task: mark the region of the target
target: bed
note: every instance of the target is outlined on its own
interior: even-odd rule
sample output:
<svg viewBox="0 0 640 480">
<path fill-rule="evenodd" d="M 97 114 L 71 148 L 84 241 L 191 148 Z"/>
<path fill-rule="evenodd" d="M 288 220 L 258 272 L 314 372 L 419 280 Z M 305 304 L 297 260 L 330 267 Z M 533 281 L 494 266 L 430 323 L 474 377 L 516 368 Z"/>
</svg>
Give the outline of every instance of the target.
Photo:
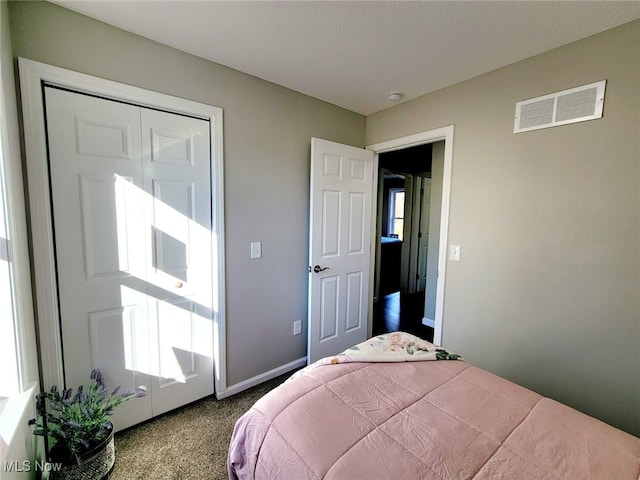
<svg viewBox="0 0 640 480">
<path fill-rule="evenodd" d="M 425 341 L 401 332 L 372 338 L 335 357 L 324 359 L 302 370 L 261 399 L 235 423 L 228 456 L 228 470 L 230 479 L 337 479 L 341 480 L 482 479 L 522 480 L 531 479 L 614 479 L 640 479 L 640 439 L 481 369 Z"/>
</svg>

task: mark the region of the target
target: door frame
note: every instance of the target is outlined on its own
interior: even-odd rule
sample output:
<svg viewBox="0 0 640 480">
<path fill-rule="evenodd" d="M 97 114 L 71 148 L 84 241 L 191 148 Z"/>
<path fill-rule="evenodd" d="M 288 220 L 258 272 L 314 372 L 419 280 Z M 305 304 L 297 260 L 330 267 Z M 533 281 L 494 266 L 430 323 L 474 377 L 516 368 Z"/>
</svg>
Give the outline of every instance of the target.
<svg viewBox="0 0 640 480">
<path fill-rule="evenodd" d="M 214 383 L 216 396 L 222 394 L 226 389 L 224 233 L 223 150 L 223 112 L 221 108 L 152 91 L 88 75 L 19 57 L 20 86 L 22 99 L 30 222 L 32 243 L 35 290 L 34 300 L 37 311 L 42 389 L 47 390 L 54 385 L 61 387 L 64 383 L 62 344 L 58 303 L 52 216 L 44 106 L 43 87 L 44 83 L 58 86 L 79 92 L 203 119 L 210 122 L 210 139 L 212 218 L 212 245 L 214 251 L 212 257 L 213 342 L 215 378 Z"/>
<path fill-rule="evenodd" d="M 374 151 L 374 183 L 372 205 L 377 205 L 378 186 L 379 154 L 425 144 L 433 143 L 445 140 L 442 197 L 440 227 L 440 239 L 438 257 L 438 272 L 436 288 L 436 297 L 434 335 L 434 343 L 442 346 L 442 338 L 444 318 L 444 302 L 446 271 L 447 262 L 446 256 L 448 240 L 448 233 L 453 153 L 454 125 L 443 127 L 370 145 L 365 148 Z M 370 277 L 370 293 L 369 328 L 368 333 L 371 337 L 373 322 L 373 299 L 374 289 L 373 276 Z M 377 211 L 372 211 L 372 239 L 376 239 L 376 219 Z M 371 248 L 371 264 L 375 265 L 376 248 Z"/>
</svg>

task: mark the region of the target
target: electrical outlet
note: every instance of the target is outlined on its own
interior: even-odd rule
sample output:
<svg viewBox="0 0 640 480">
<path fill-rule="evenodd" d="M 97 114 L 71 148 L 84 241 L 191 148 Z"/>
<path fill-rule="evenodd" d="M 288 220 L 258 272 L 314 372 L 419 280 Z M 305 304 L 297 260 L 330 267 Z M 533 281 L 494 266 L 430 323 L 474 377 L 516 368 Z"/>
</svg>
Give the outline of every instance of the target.
<svg viewBox="0 0 640 480">
<path fill-rule="evenodd" d="M 293 322 L 293 333 L 294 335 L 298 335 L 301 334 L 302 328 L 302 321 L 300 320 Z"/>
</svg>

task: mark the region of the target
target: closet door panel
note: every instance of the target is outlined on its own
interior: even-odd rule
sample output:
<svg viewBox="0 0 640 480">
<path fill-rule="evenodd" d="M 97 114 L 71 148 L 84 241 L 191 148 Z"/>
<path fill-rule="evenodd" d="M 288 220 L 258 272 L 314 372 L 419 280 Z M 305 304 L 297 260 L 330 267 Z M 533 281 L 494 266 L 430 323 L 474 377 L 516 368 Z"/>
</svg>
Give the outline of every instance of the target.
<svg viewBox="0 0 640 480">
<path fill-rule="evenodd" d="M 142 112 L 142 130 L 144 185 L 150 221 L 148 233 L 150 246 L 148 263 L 151 267 L 148 278 L 154 293 L 150 295 L 150 318 L 157 332 L 157 354 L 159 373 L 152 381 L 154 391 L 153 410 L 156 414 L 213 393 L 212 267 L 209 121 L 169 113 L 145 109 Z M 156 390 L 163 394 L 156 395 Z"/>
<path fill-rule="evenodd" d="M 144 233 L 145 213 L 140 200 L 143 184 L 141 160 L 140 108 L 58 89 L 47 87 L 45 91 L 54 230 L 65 379 L 68 386 L 87 385 L 92 368 L 100 368 L 109 385 L 130 389 L 141 384 L 150 386 L 147 298 L 143 279 L 146 275 Z M 118 430 L 152 417 L 151 398 L 140 398 L 122 405 L 112 418 Z"/>
</svg>

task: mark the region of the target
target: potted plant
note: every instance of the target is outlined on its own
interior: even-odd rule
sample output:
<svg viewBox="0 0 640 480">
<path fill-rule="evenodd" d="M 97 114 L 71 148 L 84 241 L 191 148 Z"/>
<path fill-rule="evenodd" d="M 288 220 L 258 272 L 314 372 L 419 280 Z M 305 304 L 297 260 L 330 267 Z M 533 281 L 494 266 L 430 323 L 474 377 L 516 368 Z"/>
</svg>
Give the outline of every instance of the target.
<svg viewBox="0 0 640 480">
<path fill-rule="evenodd" d="M 89 480 L 107 478 L 113 467 L 115 459 L 115 451 L 113 437 L 113 425 L 109 418 L 116 407 L 132 398 L 146 396 L 146 388 L 140 385 L 135 391 L 131 390 L 120 392 L 120 385 L 111 390 L 106 386 L 101 372 L 96 369 L 91 371 L 89 387 L 85 389 L 81 384 L 74 394 L 72 387 L 59 392 L 56 386 L 51 387 L 51 391 L 38 394 L 36 404 L 39 418 L 29 420 L 29 425 L 36 425 L 32 433 L 45 437 L 47 443 L 48 457 L 51 467 L 51 478 L 76 480 L 77 479 Z"/>
</svg>

